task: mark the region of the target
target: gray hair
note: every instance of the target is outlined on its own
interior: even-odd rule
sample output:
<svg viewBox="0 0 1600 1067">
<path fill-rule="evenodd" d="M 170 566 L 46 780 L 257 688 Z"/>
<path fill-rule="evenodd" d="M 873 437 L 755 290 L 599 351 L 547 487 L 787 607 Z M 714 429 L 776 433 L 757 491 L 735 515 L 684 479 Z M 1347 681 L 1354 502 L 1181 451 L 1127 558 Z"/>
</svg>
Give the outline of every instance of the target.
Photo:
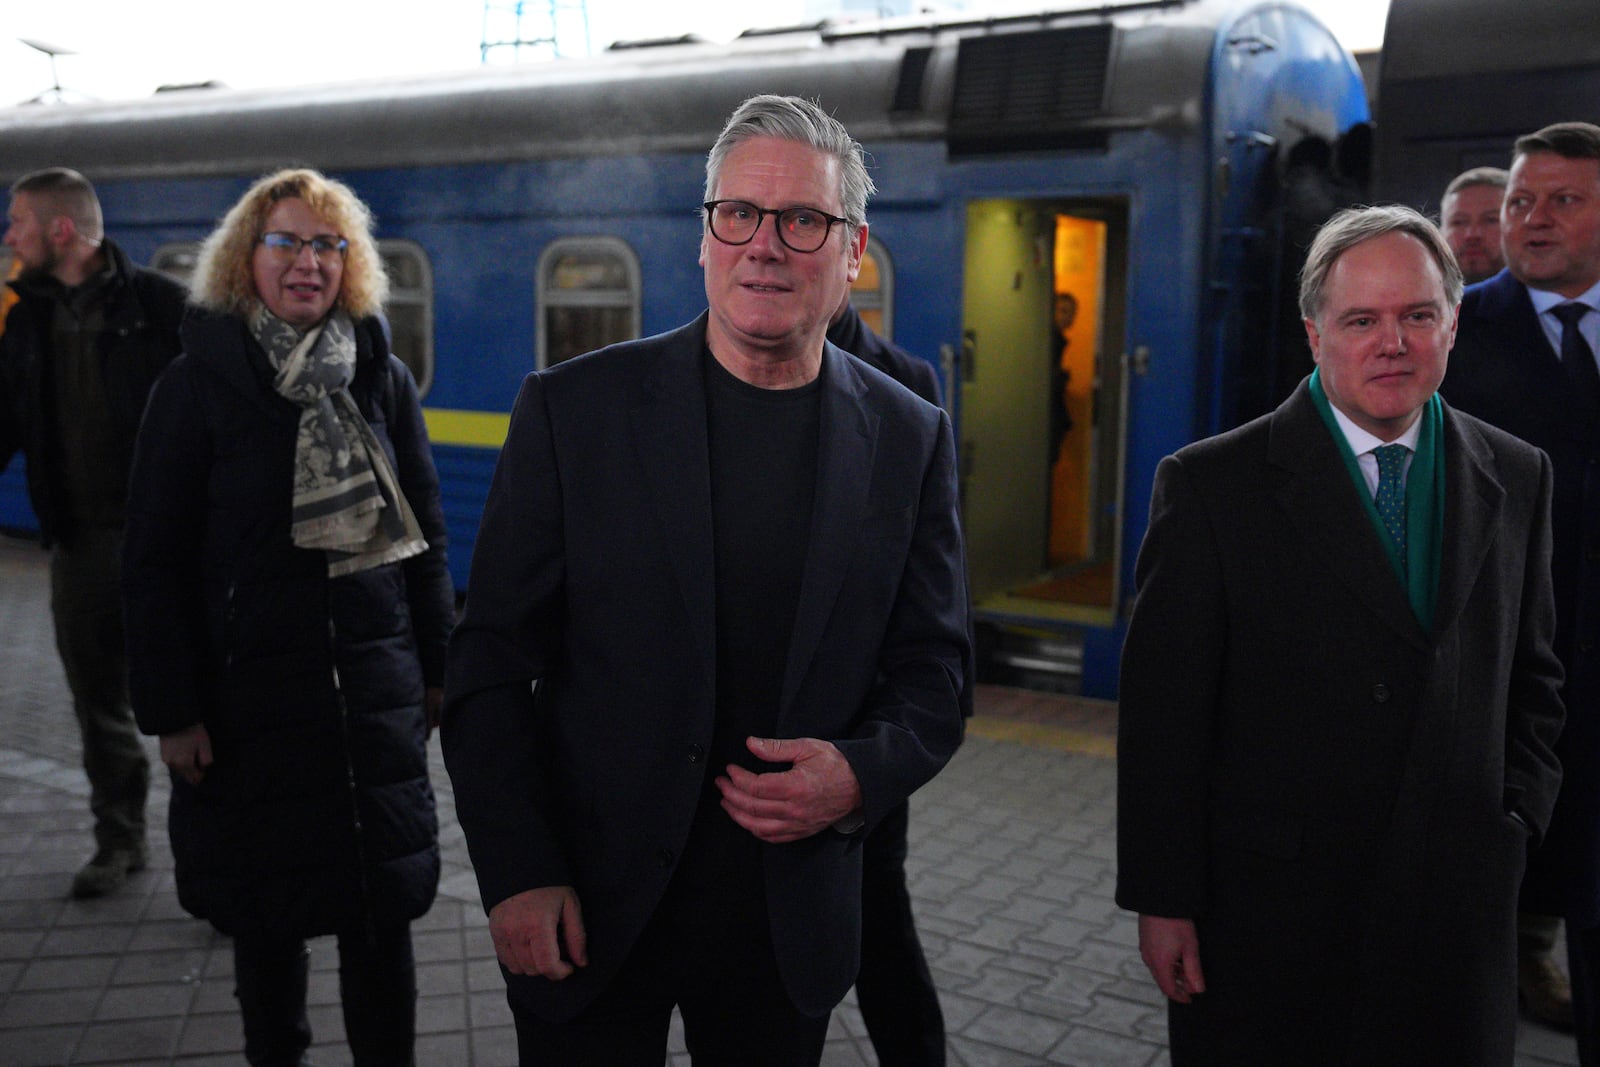
<svg viewBox="0 0 1600 1067">
<path fill-rule="evenodd" d="M 10 187 L 10 195 L 26 194 L 36 201 L 41 221 L 63 216 L 71 220 L 79 236 L 97 245 L 104 237 L 102 210 L 94 187 L 80 172 L 64 167 L 54 167 L 30 172 L 17 179 Z"/>
<path fill-rule="evenodd" d="M 1465 171 L 1454 178 L 1448 185 L 1442 198 L 1447 198 L 1463 189 L 1478 186 L 1490 186 L 1503 190 L 1508 186 L 1509 174 L 1505 169 L 1489 166 L 1481 166 Z"/>
<path fill-rule="evenodd" d="M 1440 269 L 1449 308 L 1460 304 L 1464 286 L 1463 275 L 1455 257 L 1437 226 L 1422 214 L 1408 207 L 1388 205 L 1347 208 L 1337 213 L 1324 224 L 1311 244 L 1300 278 L 1299 305 L 1302 317 L 1315 321 L 1321 312 L 1327 276 L 1340 256 L 1355 246 L 1391 233 L 1407 234 L 1421 242 Z"/>
<path fill-rule="evenodd" d="M 834 157 L 839 162 L 841 175 L 840 199 L 844 216 L 853 227 L 864 223 L 867 201 L 876 188 L 866 169 L 861 145 L 853 139 L 844 126 L 813 102 L 794 96 L 758 95 L 746 100 L 733 112 L 707 157 L 704 197 L 708 200 L 715 198 L 718 175 L 730 152 L 741 143 L 758 137 L 771 137 L 807 144 Z"/>
</svg>

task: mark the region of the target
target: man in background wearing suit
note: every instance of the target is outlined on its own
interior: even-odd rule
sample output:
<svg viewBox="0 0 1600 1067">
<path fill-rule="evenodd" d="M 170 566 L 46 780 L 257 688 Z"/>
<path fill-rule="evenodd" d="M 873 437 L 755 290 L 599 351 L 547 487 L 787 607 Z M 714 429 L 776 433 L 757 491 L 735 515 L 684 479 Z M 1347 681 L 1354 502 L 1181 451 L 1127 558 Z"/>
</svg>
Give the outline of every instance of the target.
<svg viewBox="0 0 1600 1067">
<path fill-rule="evenodd" d="M 1527 849 L 1544 830 L 1560 776 L 1551 747 L 1562 721 L 1549 568 L 1550 463 L 1537 450 L 1439 401 L 1462 285 L 1458 266 L 1434 224 L 1406 207 L 1341 211 L 1318 232 L 1301 278 L 1300 303 L 1316 369 L 1274 413 L 1168 456 L 1158 469 L 1122 667 L 1119 743 L 1119 905 L 1139 913 L 1141 954 L 1168 1001 L 1173 1065 L 1224 1064 L 1510 1066 L 1515 1040 L 1515 901 Z"/>
<path fill-rule="evenodd" d="M 858 1005 L 881 1067 L 943 1067 L 947 1061 L 944 1022 L 936 988 L 918 935 L 905 872 L 908 851 L 909 801 L 890 810 L 868 836 L 863 849 L 862 956 L 856 987 Z M 939 381 L 932 365 L 877 335 L 851 304 L 848 290 L 828 328 L 827 341 L 888 375 L 934 406 L 941 405 Z M 963 715 L 971 715 L 971 679 L 963 691 Z"/>
<path fill-rule="evenodd" d="M 1579 1060 L 1586 1067 L 1600 1066 L 1600 380 L 1595 357 L 1600 337 L 1600 127 L 1571 121 L 1550 126 L 1516 141 L 1501 223 L 1507 269 L 1464 294 L 1457 344 L 1443 388 L 1448 401 L 1543 449 L 1555 471 L 1552 574 L 1557 606 L 1556 648 L 1565 668 L 1566 727 L 1556 748 L 1566 773 L 1545 846 L 1533 858 L 1523 893 L 1523 909 L 1565 915 Z"/>
<path fill-rule="evenodd" d="M 814 103 L 762 95 L 740 105 L 709 154 L 701 247 L 709 313 L 669 334 L 613 346 L 527 377 L 514 409 L 475 550 L 465 615 L 452 640 L 442 738 L 458 807 L 506 980 L 524 1064 L 660 1067 L 674 1005 L 696 1062 L 812 1066 L 821 1058 L 829 1014 L 855 979 L 860 955 L 862 839 L 948 760 L 961 740 L 961 698 L 971 659 L 952 432 L 945 413 L 824 340 L 828 325 L 858 270 L 866 241 L 865 204 L 872 187 L 857 142 Z"/>
</svg>

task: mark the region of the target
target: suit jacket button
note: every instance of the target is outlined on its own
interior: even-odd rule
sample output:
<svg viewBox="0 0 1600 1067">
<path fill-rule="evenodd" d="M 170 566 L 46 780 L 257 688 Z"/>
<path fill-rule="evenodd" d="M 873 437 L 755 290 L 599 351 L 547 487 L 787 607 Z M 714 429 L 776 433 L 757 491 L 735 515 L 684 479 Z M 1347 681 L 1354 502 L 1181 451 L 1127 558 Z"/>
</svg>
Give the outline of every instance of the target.
<svg viewBox="0 0 1600 1067">
<path fill-rule="evenodd" d="M 671 866 L 675 857 L 672 849 L 663 848 L 658 851 L 657 858 L 658 866 L 664 868 Z"/>
<path fill-rule="evenodd" d="M 688 755 L 688 761 L 692 764 L 697 764 L 702 761 L 704 754 L 703 748 L 697 744 L 693 744 L 689 746 Z"/>
<path fill-rule="evenodd" d="M 1386 703 L 1390 699 L 1391 693 L 1389 687 L 1381 683 L 1374 686 L 1371 691 L 1371 695 L 1374 702 L 1380 704 Z"/>
</svg>

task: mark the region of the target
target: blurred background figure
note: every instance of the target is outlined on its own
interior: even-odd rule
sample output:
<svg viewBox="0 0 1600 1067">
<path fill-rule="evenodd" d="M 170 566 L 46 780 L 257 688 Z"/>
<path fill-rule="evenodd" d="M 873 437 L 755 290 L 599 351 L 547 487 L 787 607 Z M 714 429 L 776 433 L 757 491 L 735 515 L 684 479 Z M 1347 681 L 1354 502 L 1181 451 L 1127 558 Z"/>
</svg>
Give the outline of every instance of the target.
<svg viewBox="0 0 1600 1067">
<path fill-rule="evenodd" d="M 180 903 L 233 938 L 247 1061 L 259 1067 L 302 1064 L 311 1036 L 306 1016 L 307 936 L 337 934 L 344 1022 L 356 1067 L 413 1064 L 416 982 L 409 924 L 431 906 L 439 874 L 437 825 L 424 748 L 441 702 L 444 653 L 454 611 L 438 485 L 413 377 L 389 352 L 378 317 L 387 289 L 367 209 L 347 187 L 305 169 L 262 178 L 234 206 L 201 249 L 182 357 L 157 386 L 137 445 L 130 494 L 125 576 L 132 698 L 141 729 L 156 735 L 173 778 L 170 824 Z"/>
<path fill-rule="evenodd" d="M 92 899 L 113 892 L 147 862 L 145 811 L 150 772 L 128 699 L 118 578 L 130 457 L 146 400 L 159 373 L 178 353 L 185 295 L 178 282 L 136 266 L 105 236 L 100 202 L 91 183 L 73 169 L 50 168 L 25 175 L 13 183 L 4 240 L 14 273 L 0 343 L 0 470 L 20 451 L 26 457 L 28 493 L 44 545 L 51 549 L 51 605 L 57 645 L 77 716 L 94 820 L 95 854 L 73 879 L 72 896 Z"/>
<path fill-rule="evenodd" d="M 1441 203 L 1440 217 L 1441 229 L 1462 270 L 1465 283 L 1472 284 L 1487 279 L 1500 271 L 1505 264 L 1500 235 L 1500 213 L 1509 173 L 1497 167 L 1478 167 L 1462 173 L 1449 183 Z"/>
<path fill-rule="evenodd" d="M 1558 616 L 1556 648 L 1564 666 L 1565 727 L 1556 746 L 1564 774 L 1547 841 L 1531 858 L 1521 889 L 1522 911 L 1563 916 L 1566 926 L 1570 1013 L 1582 1067 L 1600 1066 L 1600 653 L 1600 477 L 1600 366 L 1595 357 L 1600 348 L 1600 127 L 1586 122 L 1558 122 L 1515 140 L 1503 213 L 1506 271 L 1467 291 L 1461 304 L 1458 333 L 1442 392 L 1451 403 L 1535 445 L 1548 455 L 1554 470 L 1551 570 Z M 1521 991 L 1529 1012 L 1561 1024 L 1560 1006 L 1530 1002 L 1526 980 Z M 1558 995 L 1563 992 L 1558 968 L 1552 962 L 1542 969 Z"/>
</svg>

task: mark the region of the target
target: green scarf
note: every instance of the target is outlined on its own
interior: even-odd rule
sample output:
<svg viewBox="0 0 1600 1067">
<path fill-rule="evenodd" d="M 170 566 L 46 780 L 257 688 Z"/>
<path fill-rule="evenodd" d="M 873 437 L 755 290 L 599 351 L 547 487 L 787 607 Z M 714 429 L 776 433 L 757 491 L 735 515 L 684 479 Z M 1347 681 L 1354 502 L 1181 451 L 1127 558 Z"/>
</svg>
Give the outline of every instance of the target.
<svg viewBox="0 0 1600 1067">
<path fill-rule="evenodd" d="M 1397 578 L 1405 585 L 1413 612 L 1424 630 L 1431 631 L 1438 586 L 1443 536 L 1445 480 L 1442 403 L 1436 393 L 1423 406 L 1421 428 L 1405 487 L 1407 551 L 1404 561 L 1383 523 L 1356 458 L 1335 417 L 1320 378 L 1320 367 L 1310 375 L 1309 390 L 1323 420 L 1332 435 L 1368 515 L 1378 533 Z"/>
</svg>

